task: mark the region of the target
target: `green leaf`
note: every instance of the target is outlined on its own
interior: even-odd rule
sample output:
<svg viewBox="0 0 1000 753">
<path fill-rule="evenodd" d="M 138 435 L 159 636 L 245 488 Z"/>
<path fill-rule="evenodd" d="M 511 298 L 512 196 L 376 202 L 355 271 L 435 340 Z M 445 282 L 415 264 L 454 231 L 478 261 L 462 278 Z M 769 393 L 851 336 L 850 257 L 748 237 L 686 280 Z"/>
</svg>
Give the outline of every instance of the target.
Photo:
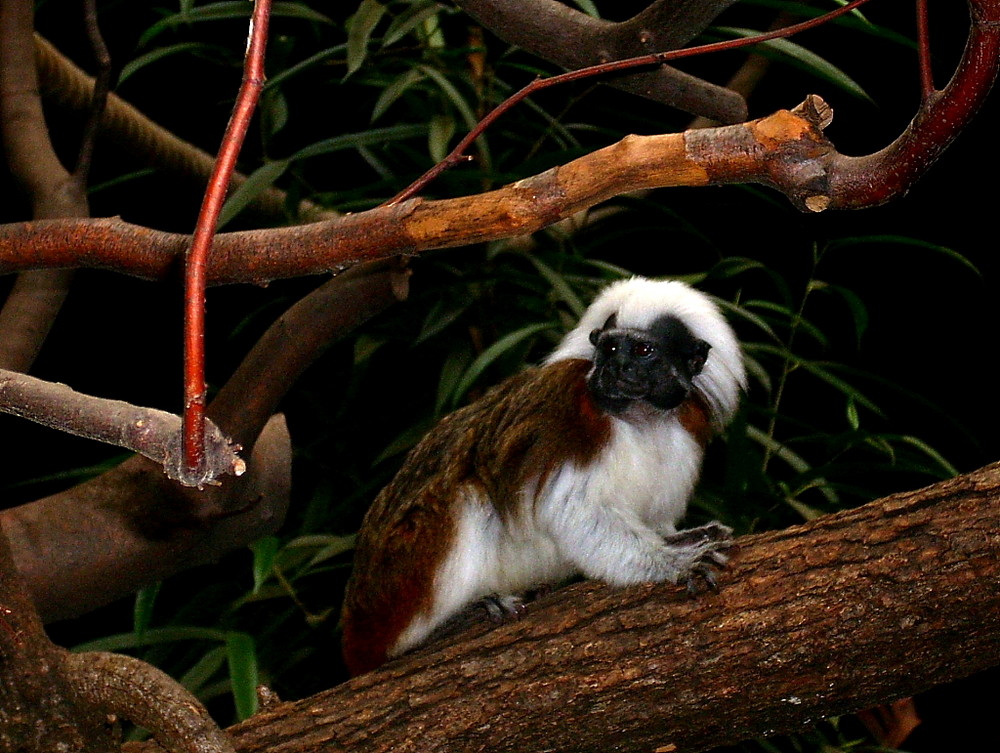
<svg viewBox="0 0 1000 753">
<path fill-rule="evenodd" d="M 873 37 L 883 39 L 912 48 L 917 47 L 914 40 L 889 28 L 875 24 L 867 19 L 859 8 L 855 8 L 850 14 L 836 18 L 831 23 L 835 25 L 852 29 Z M 786 0 L 743 0 L 743 4 L 760 6 L 803 18 L 814 18 L 826 13 L 827 9 L 818 8 L 806 3 L 791 3 Z M 833 0 L 839 5 L 845 5 L 848 0 Z"/>
<path fill-rule="evenodd" d="M 949 247 L 943 246 L 916 238 L 891 234 L 860 236 L 835 239 L 827 243 L 830 249 L 862 245 L 892 244 L 916 247 L 934 252 L 959 263 L 971 271 L 977 276 L 982 276 L 981 272 L 974 263 L 960 253 Z"/>
<path fill-rule="evenodd" d="M 545 322 L 528 325 L 506 335 L 495 342 L 481 353 L 473 362 L 459 381 L 452 396 L 452 402 L 455 406 L 481 375 L 485 369 L 505 353 L 527 338 L 553 327 L 552 323 Z"/>
<path fill-rule="evenodd" d="M 591 0 L 572 0 L 573 3 L 582 11 L 588 15 L 597 18 L 601 17 L 597 8 Z"/>
<path fill-rule="evenodd" d="M 289 158 L 292 162 L 345 149 L 350 149 L 362 146 L 373 146 L 383 144 L 390 141 L 403 140 L 425 136 L 428 126 L 421 124 L 393 126 L 337 136 L 314 143 L 296 152 Z"/>
<path fill-rule="evenodd" d="M 355 14 L 351 18 L 348 23 L 347 62 L 347 72 L 344 79 L 350 76 L 362 66 L 367 56 L 368 48 L 372 32 L 386 12 L 386 7 L 376 0 L 363 0 Z"/>
<path fill-rule="evenodd" d="M 305 567 L 308 569 L 347 552 L 354 548 L 356 541 L 356 535 L 336 536 L 326 536 L 327 542 L 309 561 Z"/>
<path fill-rule="evenodd" d="M 195 7 L 184 4 L 180 13 L 167 16 L 154 24 L 142 34 L 137 46 L 141 48 L 165 30 L 188 24 L 233 19 L 249 19 L 254 6 L 244 0 L 228 0 Z M 293 2 L 278 2 L 273 5 L 271 11 L 272 17 L 295 18 L 328 24 L 333 24 L 329 18 L 301 3 Z"/>
<path fill-rule="evenodd" d="M 428 147 L 431 158 L 435 163 L 442 161 L 448 155 L 450 142 L 456 131 L 455 119 L 445 114 L 436 114 L 431 118 L 428 136 Z"/>
<path fill-rule="evenodd" d="M 448 353 L 442 365 L 439 377 L 434 412 L 434 416 L 440 416 L 447 410 L 448 406 L 456 404 L 455 394 L 462 377 L 472 359 L 471 355 L 466 348 L 453 348 Z"/>
<path fill-rule="evenodd" d="M 880 417 L 883 413 L 880 408 L 855 387 L 842 379 L 831 373 L 826 364 L 818 362 L 805 360 L 797 360 L 798 365 L 834 388 L 855 402 L 867 408 Z"/>
<path fill-rule="evenodd" d="M 811 470 L 812 466 L 802 457 L 791 449 L 788 445 L 779 441 L 753 426 L 747 425 L 746 430 L 746 435 L 766 448 L 772 455 L 784 461 L 791 468 L 800 474 L 804 474 Z M 814 486 L 831 503 L 836 505 L 839 501 L 839 497 L 834 489 L 821 479 Z M 801 514 L 805 514 L 807 510 L 799 506 L 802 503 L 797 503 L 792 506 Z M 792 503 L 792 498 L 788 495 L 785 502 Z"/>
<path fill-rule="evenodd" d="M 474 128 L 478 121 L 473 107 L 462 95 L 447 77 L 437 69 L 427 65 L 420 65 L 419 68 L 425 75 L 433 80 L 461 115 L 468 130 Z"/>
<path fill-rule="evenodd" d="M 774 57 L 794 63 L 820 78 L 827 81 L 858 98 L 871 102 L 873 101 L 860 85 L 838 67 L 825 59 L 801 46 L 786 39 L 773 39 L 754 45 L 759 53 L 768 57 Z M 737 37 L 749 38 L 760 34 L 759 31 L 744 28 L 730 27 L 714 27 L 717 32 Z"/>
<path fill-rule="evenodd" d="M 953 477 L 959 474 L 958 469 L 936 450 L 924 441 L 918 438 L 908 435 L 898 435 L 894 437 L 899 441 L 908 444 L 917 449 L 937 464 L 948 477 Z"/>
<path fill-rule="evenodd" d="M 131 633 L 114 634 L 73 646 L 73 652 L 96 651 L 120 651 L 145 646 L 174 642 L 184 640 L 201 640 L 221 643 L 225 641 L 225 631 L 215 629 L 186 626 L 166 627 L 146 630 L 141 636 Z"/>
<path fill-rule="evenodd" d="M 203 654 L 199 660 L 178 679 L 183 686 L 195 695 L 217 674 L 226 660 L 227 654 L 227 648 L 224 644 L 213 648 Z"/>
<path fill-rule="evenodd" d="M 266 536 L 252 543 L 250 547 L 253 554 L 253 561 L 254 593 L 258 592 L 273 570 L 274 563 L 281 543 L 276 536 Z"/>
<path fill-rule="evenodd" d="M 528 259 L 551 286 L 558 299 L 563 301 L 567 305 L 577 318 L 581 317 L 586 310 L 586 306 L 564 277 L 533 254 L 527 254 Z"/>
<path fill-rule="evenodd" d="M 135 58 L 122 67 L 118 80 L 118 86 L 122 85 L 126 80 L 143 68 L 157 61 L 176 54 L 198 50 L 202 50 L 208 47 L 202 43 L 192 42 L 185 42 L 158 48 Z"/>
<path fill-rule="evenodd" d="M 282 176 L 289 166 L 289 160 L 275 160 L 264 164 L 258 168 L 227 198 L 220 212 L 217 228 L 222 228 L 248 206 L 263 192 L 272 187 L 276 180 Z"/>
<path fill-rule="evenodd" d="M 375 122 L 408 90 L 417 83 L 425 78 L 424 74 L 416 69 L 411 69 L 395 79 L 382 90 L 373 108 L 370 121 Z"/>
<path fill-rule="evenodd" d="M 270 88 L 279 86 L 289 79 L 335 56 L 343 55 L 348 47 L 345 43 L 327 48 L 274 75 L 269 77 L 265 83 L 262 91 L 267 92 Z"/>
<path fill-rule="evenodd" d="M 415 425 L 405 430 L 401 433 L 386 447 L 382 451 L 377 458 L 373 461 L 372 466 L 374 467 L 387 460 L 410 450 L 426 433 L 429 427 L 420 425 Z"/>
<path fill-rule="evenodd" d="M 413 343 L 418 344 L 427 340 L 444 330 L 468 310 L 472 303 L 472 298 L 464 296 L 457 300 L 439 299 L 430 310 L 425 319 L 420 332 Z"/>
<path fill-rule="evenodd" d="M 269 143 L 288 124 L 289 118 L 289 106 L 286 98 L 280 89 L 274 89 L 264 92 L 261 97 L 259 111 L 261 136 Z"/>
<path fill-rule="evenodd" d="M 257 711 L 257 696 L 256 689 L 259 683 L 258 665 L 254 639 L 247 633 L 231 631 L 226 634 L 227 661 L 232 688 L 232 692 L 239 720 L 245 720 Z"/>
<path fill-rule="evenodd" d="M 89 186 L 87 190 L 88 196 L 92 196 L 101 191 L 109 189 L 133 180 L 153 175 L 157 172 L 155 168 L 144 168 L 138 170 L 117 176 L 106 181 Z"/>
<path fill-rule="evenodd" d="M 856 402 L 850 397 L 847 402 L 846 411 L 848 423 L 853 430 L 857 431 L 860 426 L 860 421 Z"/>
<path fill-rule="evenodd" d="M 408 9 L 392 20 L 382 39 L 382 46 L 387 47 L 399 41 L 404 37 L 443 11 L 442 6 L 434 0 L 427 0 L 426 2 L 412 3 Z"/>
<path fill-rule="evenodd" d="M 151 624 L 154 605 L 161 586 L 160 581 L 139 589 L 136 593 L 133 611 L 133 632 L 141 639 Z"/>
<path fill-rule="evenodd" d="M 867 329 L 869 319 L 868 310 L 860 296 L 849 289 L 838 285 L 827 284 L 822 290 L 837 295 L 846 303 L 853 319 L 856 344 L 860 345 L 863 334 Z"/>
</svg>

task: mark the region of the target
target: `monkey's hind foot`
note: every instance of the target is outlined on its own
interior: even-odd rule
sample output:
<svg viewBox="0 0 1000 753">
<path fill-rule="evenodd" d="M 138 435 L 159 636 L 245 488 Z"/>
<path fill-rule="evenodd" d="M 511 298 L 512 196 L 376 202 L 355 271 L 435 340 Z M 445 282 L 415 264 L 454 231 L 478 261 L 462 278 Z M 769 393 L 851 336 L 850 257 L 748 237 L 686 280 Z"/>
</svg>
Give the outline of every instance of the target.
<svg viewBox="0 0 1000 753">
<path fill-rule="evenodd" d="M 514 594 L 504 595 L 492 594 L 481 599 L 481 603 L 491 621 L 498 623 L 502 623 L 521 618 L 527 609 L 525 601 L 522 596 Z"/>
<path fill-rule="evenodd" d="M 704 586 L 713 591 L 718 591 L 717 572 L 728 564 L 729 558 L 725 552 L 733 546 L 732 529 L 716 521 L 703 526 L 684 530 L 664 536 L 664 543 L 669 547 L 683 553 L 689 564 L 678 580 L 679 583 L 684 583 L 688 592 L 693 595 L 698 594 Z"/>
</svg>

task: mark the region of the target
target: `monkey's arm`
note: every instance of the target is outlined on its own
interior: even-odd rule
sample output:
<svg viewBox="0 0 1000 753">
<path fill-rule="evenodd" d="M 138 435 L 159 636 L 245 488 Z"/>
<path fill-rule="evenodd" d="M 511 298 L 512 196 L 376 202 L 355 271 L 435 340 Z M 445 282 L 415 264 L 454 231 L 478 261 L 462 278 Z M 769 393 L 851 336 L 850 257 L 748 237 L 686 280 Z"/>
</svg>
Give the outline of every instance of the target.
<svg viewBox="0 0 1000 753">
<path fill-rule="evenodd" d="M 666 581 L 686 585 L 689 590 L 697 590 L 700 580 L 714 588 L 715 582 L 714 571 L 726 564 L 725 550 L 730 547 L 731 529 L 717 523 L 662 536 L 629 512 L 602 501 L 596 501 L 583 490 L 575 489 L 561 499 L 554 499 L 542 512 L 542 520 L 564 553 L 586 578 L 599 579 L 614 585 L 623 586 L 637 583 Z"/>
</svg>

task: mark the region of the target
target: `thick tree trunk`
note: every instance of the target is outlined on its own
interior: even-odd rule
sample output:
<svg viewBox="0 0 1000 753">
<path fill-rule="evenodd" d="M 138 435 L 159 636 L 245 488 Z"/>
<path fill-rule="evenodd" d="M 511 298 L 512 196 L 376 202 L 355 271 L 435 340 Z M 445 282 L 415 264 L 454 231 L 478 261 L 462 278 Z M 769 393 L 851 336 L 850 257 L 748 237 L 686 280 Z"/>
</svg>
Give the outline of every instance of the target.
<svg viewBox="0 0 1000 753">
<path fill-rule="evenodd" d="M 1000 464 L 970 474 L 785 530 L 743 537 L 717 592 L 692 598 L 669 584 L 614 589 L 595 583 L 579 583 L 534 602 L 522 620 L 494 628 L 484 620 L 462 633 L 311 698 L 274 707 L 230 730 L 238 750 L 291 753 L 309 751 L 592 751 L 695 751 L 750 738 L 808 727 L 818 719 L 870 707 L 1000 663 Z"/>
</svg>

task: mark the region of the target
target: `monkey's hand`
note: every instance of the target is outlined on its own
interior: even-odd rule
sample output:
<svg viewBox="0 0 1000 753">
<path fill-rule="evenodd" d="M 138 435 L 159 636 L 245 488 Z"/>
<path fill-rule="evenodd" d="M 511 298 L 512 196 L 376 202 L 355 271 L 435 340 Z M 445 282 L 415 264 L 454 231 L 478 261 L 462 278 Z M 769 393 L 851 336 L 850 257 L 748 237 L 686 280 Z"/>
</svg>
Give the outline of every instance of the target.
<svg viewBox="0 0 1000 753">
<path fill-rule="evenodd" d="M 689 593 L 694 594 L 699 593 L 701 583 L 714 591 L 718 589 L 716 571 L 726 566 L 728 558 L 725 553 L 732 545 L 732 529 L 716 521 L 702 526 L 665 535 L 663 539 L 665 545 L 676 553 L 679 560 L 687 560 L 688 566 L 678 582 L 684 582 Z"/>
</svg>

